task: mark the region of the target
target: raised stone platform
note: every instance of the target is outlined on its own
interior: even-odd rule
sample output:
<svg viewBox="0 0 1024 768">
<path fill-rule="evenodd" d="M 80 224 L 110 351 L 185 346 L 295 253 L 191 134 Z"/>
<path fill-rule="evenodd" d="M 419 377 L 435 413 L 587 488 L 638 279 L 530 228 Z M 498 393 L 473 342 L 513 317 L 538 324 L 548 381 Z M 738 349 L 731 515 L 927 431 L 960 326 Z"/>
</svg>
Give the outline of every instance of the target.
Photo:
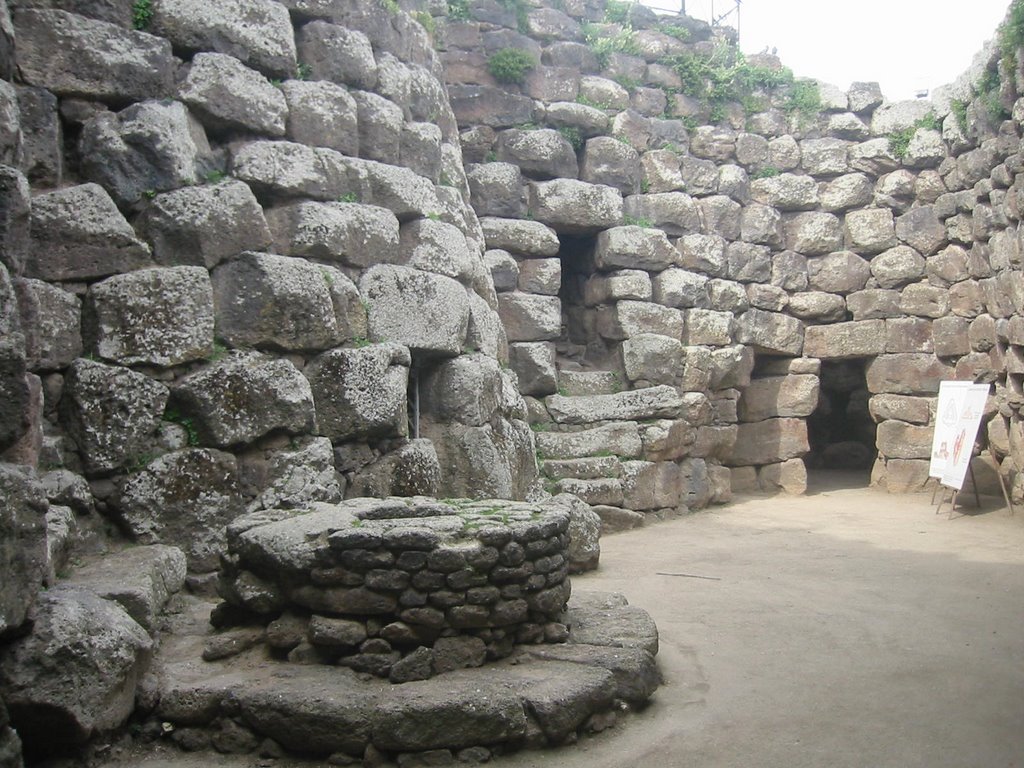
<svg viewBox="0 0 1024 768">
<path fill-rule="evenodd" d="M 289 752 L 328 760 L 332 764 L 347 764 L 372 754 L 404 761 L 411 758 L 434 759 L 480 761 L 500 752 L 557 745 L 572 741 L 579 732 L 600 730 L 614 724 L 619 712 L 645 703 L 661 681 L 654 657 L 658 649 L 657 627 L 644 611 L 628 605 L 620 594 L 584 593 L 574 596 L 564 617 L 569 628 L 567 643 L 518 646 L 510 657 L 482 667 L 451 671 L 431 679 L 398 685 L 342 667 L 281 662 L 267 664 L 267 649 L 258 646 L 224 660 L 206 663 L 198 657 L 211 632 L 204 624 L 202 604 L 194 612 L 191 627 L 184 612 L 158 654 L 155 672 L 160 683 L 159 702 L 152 714 L 152 728 L 184 748 L 242 752 L 268 748 L 267 738 Z"/>
<path fill-rule="evenodd" d="M 568 633 L 561 617 L 570 593 L 568 556 L 570 511 L 557 502 L 529 503 L 505 501 L 439 500 L 416 498 L 354 499 L 337 504 L 314 504 L 307 510 L 265 510 L 238 518 L 228 528 L 228 554 L 224 559 L 218 591 L 226 602 L 212 616 L 215 625 L 256 623 L 266 626 L 266 641 L 279 657 L 297 661 L 345 666 L 399 682 L 425 679 L 437 673 L 507 657 L 517 643 L 564 642 Z"/>
</svg>

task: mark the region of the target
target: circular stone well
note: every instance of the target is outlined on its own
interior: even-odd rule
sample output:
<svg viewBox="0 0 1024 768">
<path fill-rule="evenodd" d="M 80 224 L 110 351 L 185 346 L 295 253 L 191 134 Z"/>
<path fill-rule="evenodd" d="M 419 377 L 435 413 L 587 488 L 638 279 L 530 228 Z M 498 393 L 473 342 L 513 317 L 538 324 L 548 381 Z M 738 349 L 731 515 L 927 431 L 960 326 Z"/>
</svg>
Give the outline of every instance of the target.
<svg viewBox="0 0 1024 768">
<path fill-rule="evenodd" d="M 339 665 L 399 682 L 425 679 L 435 674 L 507 657 L 519 643 L 563 642 L 568 634 L 562 615 L 571 593 L 568 575 L 569 510 L 555 502 L 529 503 L 501 500 L 446 500 L 413 498 L 353 499 L 337 504 L 313 504 L 309 509 L 260 511 L 236 519 L 228 528 L 228 552 L 223 561 L 218 590 L 225 603 L 213 612 L 212 621 L 219 626 L 256 622 L 266 625 L 266 641 L 278 657 L 300 662 Z"/>
</svg>

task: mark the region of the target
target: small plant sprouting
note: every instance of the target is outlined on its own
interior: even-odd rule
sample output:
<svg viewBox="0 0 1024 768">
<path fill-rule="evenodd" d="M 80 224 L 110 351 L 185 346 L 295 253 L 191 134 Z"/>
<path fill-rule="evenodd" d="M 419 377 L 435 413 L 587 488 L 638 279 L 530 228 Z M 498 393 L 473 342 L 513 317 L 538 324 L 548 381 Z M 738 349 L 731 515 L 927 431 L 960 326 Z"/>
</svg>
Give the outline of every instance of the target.
<svg viewBox="0 0 1024 768">
<path fill-rule="evenodd" d="M 466 21 L 470 19 L 469 4 L 469 0 L 448 0 L 447 5 L 448 19 L 454 21 Z"/>
<path fill-rule="evenodd" d="M 433 16 L 428 11 L 417 11 L 413 13 L 413 18 L 423 27 L 430 37 L 432 39 L 434 39 L 436 32 L 436 22 Z"/>
<path fill-rule="evenodd" d="M 968 119 L 967 115 L 968 103 L 962 100 L 954 99 L 950 103 L 950 109 L 956 120 L 959 129 L 962 135 L 966 137 L 968 133 Z"/>
<path fill-rule="evenodd" d="M 516 48 L 503 48 L 489 57 L 487 64 L 489 73 L 500 83 L 513 84 L 521 84 L 525 79 L 527 74 L 535 68 L 537 63 L 533 56 L 526 51 Z"/>
<path fill-rule="evenodd" d="M 365 348 L 371 344 L 370 340 L 364 337 L 354 337 L 352 340 L 352 344 L 357 348 Z"/>
<path fill-rule="evenodd" d="M 629 215 L 625 215 L 623 219 L 623 226 L 636 226 L 644 228 L 653 228 L 653 224 L 651 220 L 641 217 L 636 217 Z"/>
<path fill-rule="evenodd" d="M 146 189 L 143 193 L 144 197 L 150 200 L 154 199 L 158 192 L 154 189 Z"/>
<path fill-rule="evenodd" d="M 230 350 L 220 339 L 215 339 L 213 345 L 211 354 L 206 359 L 210 362 L 218 362 L 226 357 Z"/>
<path fill-rule="evenodd" d="M 148 28 L 153 16 L 152 0 L 135 0 L 132 9 L 132 23 L 134 28 L 138 30 L 143 30 Z"/>
<path fill-rule="evenodd" d="M 917 120 L 913 125 L 889 134 L 888 139 L 889 148 L 894 157 L 901 160 L 907 156 L 910 143 L 918 129 L 935 130 L 941 130 L 941 124 L 934 112 L 930 112 L 923 117 Z"/>
<path fill-rule="evenodd" d="M 399 13 L 400 8 L 397 0 L 378 0 L 379 6 L 392 15 Z"/>
<path fill-rule="evenodd" d="M 492 150 L 485 155 L 484 159 L 485 163 L 491 163 L 497 161 L 497 155 L 496 151 Z"/>
<path fill-rule="evenodd" d="M 184 416 L 176 408 L 167 408 L 161 420 L 177 424 L 185 429 L 187 436 L 187 445 L 194 448 L 200 444 L 198 432 L 192 418 Z"/>
<path fill-rule="evenodd" d="M 770 178 L 778 176 L 780 172 L 775 166 L 765 166 L 755 171 L 751 176 L 752 179 L 759 179 Z"/>
<path fill-rule="evenodd" d="M 558 132 L 570 143 L 575 151 L 580 151 L 584 145 L 584 140 L 578 128 L 571 126 L 565 126 L 558 128 Z"/>
<path fill-rule="evenodd" d="M 334 286 L 335 282 L 335 277 L 327 268 L 321 267 L 320 270 L 324 281 L 329 288 Z"/>
<path fill-rule="evenodd" d="M 354 192 L 348 192 L 338 198 L 338 202 L 351 203 L 359 202 L 358 195 Z"/>
<path fill-rule="evenodd" d="M 204 176 L 204 179 L 207 184 L 216 184 L 223 180 L 226 174 L 222 171 L 217 169 L 209 170 Z"/>
<path fill-rule="evenodd" d="M 305 80 L 309 80 L 312 74 L 312 66 L 306 63 L 298 63 L 296 70 L 297 79 L 305 81 Z"/>
</svg>

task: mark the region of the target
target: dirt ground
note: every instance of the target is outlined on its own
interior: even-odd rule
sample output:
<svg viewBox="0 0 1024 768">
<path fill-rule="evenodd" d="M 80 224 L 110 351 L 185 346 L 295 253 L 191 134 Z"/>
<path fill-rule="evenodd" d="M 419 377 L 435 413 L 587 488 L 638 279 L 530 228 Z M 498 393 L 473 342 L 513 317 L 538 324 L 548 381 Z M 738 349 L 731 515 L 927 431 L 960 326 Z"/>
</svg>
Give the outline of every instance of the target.
<svg viewBox="0 0 1024 768">
<path fill-rule="evenodd" d="M 750 497 L 697 514 L 604 539 L 600 570 L 573 580 L 576 588 L 620 591 L 655 618 L 662 636 L 659 660 L 666 681 L 647 708 L 608 731 L 561 750 L 521 753 L 492 761 L 495 768 L 747 768 L 1005 768 L 1024 766 L 1024 509 L 1011 516 L 1000 498 L 983 497 L 978 510 L 971 499 L 951 517 L 935 513 L 929 495 L 891 496 L 858 486 L 863 480 L 836 474 L 814 477 L 805 497 Z M 158 768 L 268 765 L 254 758 L 153 758 L 117 763 Z"/>
</svg>

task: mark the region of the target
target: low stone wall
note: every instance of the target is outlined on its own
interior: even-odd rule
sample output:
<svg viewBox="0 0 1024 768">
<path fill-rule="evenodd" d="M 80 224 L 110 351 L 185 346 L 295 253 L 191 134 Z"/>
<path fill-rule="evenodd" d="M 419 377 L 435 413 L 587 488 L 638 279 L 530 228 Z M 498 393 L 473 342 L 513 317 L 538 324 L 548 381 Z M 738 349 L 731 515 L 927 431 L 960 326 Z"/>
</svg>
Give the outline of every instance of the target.
<svg viewBox="0 0 1024 768">
<path fill-rule="evenodd" d="M 226 602 L 213 613 L 214 623 L 236 623 L 254 618 L 266 625 L 266 642 L 277 654 L 294 662 L 337 664 L 403 682 L 427 678 L 437 673 L 509 656 L 517 643 L 562 642 L 568 634 L 561 616 L 569 597 L 569 511 L 560 505 L 461 500 L 442 502 L 424 497 L 353 500 L 337 504 L 315 504 L 307 511 L 270 510 L 243 516 L 228 527 L 228 550 L 219 590 Z"/>
</svg>

